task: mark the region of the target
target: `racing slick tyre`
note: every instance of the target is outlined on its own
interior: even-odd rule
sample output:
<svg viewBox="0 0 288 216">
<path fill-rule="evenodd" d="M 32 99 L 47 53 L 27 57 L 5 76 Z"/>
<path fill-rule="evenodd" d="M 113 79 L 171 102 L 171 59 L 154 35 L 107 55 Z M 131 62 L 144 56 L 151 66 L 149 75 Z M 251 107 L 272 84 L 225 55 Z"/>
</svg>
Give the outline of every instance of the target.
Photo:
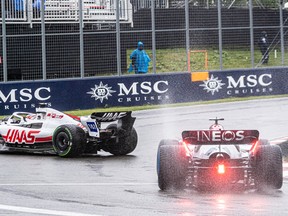
<svg viewBox="0 0 288 216">
<path fill-rule="evenodd" d="M 160 158 L 160 149 L 162 146 L 173 145 L 177 145 L 175 146 L 179 145 L 179 141 L 172 139 L 162 139 L 159 144 L 158 146 L 157 155 L 157 175 L 159 174 L 159 170 Z"/>
<path fill-rule="evenodd" d="M 133 152 L 137 145 L 138 140 L 138 136 L 136 131 L 134 127 L 133 126 L 129 134 L 122 137 L 119 137 L 115 139 L 111 139 L 107 146 L 106 146 L 104 150 L 116 156 L 121 156 L 126 155 L 132 152 Z M 107 126 L 107 129 L 111 129 L 115 131 L 116 134 L 117 132 L 117 124 L 111 124 Z"/>
<path fill-rule="evenodd" d="M 187 163 L 184 146 L 178 145 L 162 145 L 159 149 L 159 159 L 157 160 L 158 180 L 158 185 L 161 190 L 176 189 L 183 189 L 185 186 L 186 181 Z"/>
<path fill-rule="evenodd" d="M 260 190 L 267 189 L 265 188 L 279 189 L 282 187 L 283 181 L 283 173 L 282 156 L 282 152 L 279 146 L 273 145 L 274 146 L 268 145 L 262 145 L 264 146 L 260 146 L 258 151 L 256 154 L 256 161 L 255 180 L 256 188 Z"/>
<path fill-rule="evenodd" d="M 79 156 L 84 152 L 86 145 L 86 137 L 85 133 L 83 129 L 75 125 L 69 124 L 65 125 L 62 125 L 56 128 L 53 134 L 52 140 L 53 146 L 54 149 L 57 154 L 62 157 L 75 157 Z"/>
</svg>

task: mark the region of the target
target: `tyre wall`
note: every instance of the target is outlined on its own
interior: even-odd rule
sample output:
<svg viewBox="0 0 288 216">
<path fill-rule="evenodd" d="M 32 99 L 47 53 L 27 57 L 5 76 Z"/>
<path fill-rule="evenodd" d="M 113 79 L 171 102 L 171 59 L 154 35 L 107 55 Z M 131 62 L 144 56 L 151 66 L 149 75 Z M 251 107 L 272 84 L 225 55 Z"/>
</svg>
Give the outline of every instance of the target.
<svg viewBox="0 0 288 216">
<path fill-rule="evenodd" d="M 139 75 L 133 75 L 117 77 L 97 77 L 84 79 L 80 79 L 21 82 L 10 83 L 1 83 L 0 88 L 0 115 L 10 114 L 14 111 L 35 111 L 35 107 L 40 103 L 47 103 L 54 108 L 60 110 L 91 109 L 101 107 L 132 106 L 138 106 L 150 104 L 163 104 L 204 101 L 236 97 L 244 97 L 270 95 L 288 94 L 288 68 L 272 68 L 268 69 L 239 70 L 227 71 L 215 71 L 208 73 L 195 74 L 193 75 L 202 75 L 195 78 L 201 80 L 192 82 L 190 73 L 171 73 Z"/>
</svg>

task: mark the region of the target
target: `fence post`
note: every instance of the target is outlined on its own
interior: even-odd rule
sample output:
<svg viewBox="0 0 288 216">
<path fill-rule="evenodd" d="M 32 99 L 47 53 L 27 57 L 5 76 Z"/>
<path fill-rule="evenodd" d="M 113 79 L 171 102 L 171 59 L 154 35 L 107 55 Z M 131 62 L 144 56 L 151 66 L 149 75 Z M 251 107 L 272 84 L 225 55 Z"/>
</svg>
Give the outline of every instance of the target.
<svg viewBox="0 0 288 216">
<path fill-rule="evenodd" d="M 222 40 L 222 22 L 221 11 L 222 3 L 221 5 L 222 0 L 218 0 L 218 27 L 219 43 L 219 56 L 220 70 L 224 69 L 223 68 L 223 64 L 222 53 L 223 52 L 222 47 L 223 47 Z"/>
<path fill-rule="evenodd" d="M 156 71 L 156 44 L 155 27 L 155 0 L 151 0 L 151 20 L 152 24 L 151 22 L 152 28 L 152 52 L 153 68 L 153 72 L 155 75 Z"/>
<path fill-rule="evenodd" d="M 283 21 L 283 1 L 280 1 L 279 7 L 280 21 L 280 32 L 281 48 L 281 61 L 283 67 L 284 64 L 284 55 L 285 51 L 284 46 L 284 36 Z"/>
<path fill-rule="evenodd" d="M 185 23 L 186 39 L 186 57 L 187 67 L 187 71 L 191 72 L 190 71 L 190 33 L 189 16 L 189 0 L 185 0 Z"/>
<path fill-rule="evenodd" d="M 81 78 L 84 78 L 85 74 L 84 69 L 85 71 L 84 64 L 84 46 L 83 29 L 84 25 L 83 24 L 83 13 L 82 0 L 80 0 L 78 1 L 79 9 L 79 31 L 80 47 L 80 74 Z"/>
<path fill-rule="evenodd" d="M 3 61 L 2 60 L 3 68 L 3 81 L 6 82 L 7 82 L 8 78 L 7 69 L 7 45 L 6 24 L 6 13 L 4 5 L 5 5 L 5 0 L 1 0 L 1 5 L 2 5 L 1 9 L 2 15 L 2 43 Z"/>
<path fill-rule="evenodd" d="M 27 21 L 30 25 L 30 28 L 34 27 L 33 26 L 32 22 L 33 18 L 33 9 L 32 0 L 27 0 Z"/>
<path fill-rule="evenodd" d="M 45 4 L 45 0 L 41 0 L 41 31 L 42 47 L 42 79 L 45 80 L 47 79 L 46 57 L 46 39 L 45 22 Z"/>
<path fill-rule="evenodd" d="M 250 31 L 250 49 L 251 61 L 251 65 L 253 69 L 254 67 L 254 31 L 253 26 L 254 28 L 253 17 L 253 1 L 251 0 L 249 0 L 249 15 Z"/>
<path fill-rule="evenodd" d="M 121 50 L 120 33 L 120 23 L 119 14 L 120 16 L 119 9 L 119 1 L 121 0 L 117 0 L 115 1 L 116 5 L 116 38 L 117 54 L 117 72 L 118 76 L 121 76 Z"/>
</svg>

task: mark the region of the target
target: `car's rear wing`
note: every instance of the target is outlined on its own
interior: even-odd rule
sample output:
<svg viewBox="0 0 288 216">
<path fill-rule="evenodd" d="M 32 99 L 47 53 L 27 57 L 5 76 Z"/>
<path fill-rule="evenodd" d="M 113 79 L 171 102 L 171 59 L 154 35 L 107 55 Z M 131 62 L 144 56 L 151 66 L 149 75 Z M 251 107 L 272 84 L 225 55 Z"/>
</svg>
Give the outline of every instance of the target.
<svg viewBox="0 0 288 216">
<path fill-rule="evenodd" d="M 91 118 L 94 119 L 95 119 L 100 122 L 111 122 L 116 121 L 120 119 L 126 118 L 131 118 L 131 111 L 127 111 L 129 112 L 95 112 L 91 114 Z"/>
<path fill-rule="evenodd" d="M 96 112 L 91 114 L 91 118 L 94 119 L 99 122 L 109 122 L 118 121 L 117 126 L 118 129 L 123 129 L 128 132 L 130 132 L 136 119 L 135 117 L 132 117 L 132 111 L 128 111 L 126 112 Z"/>
<path fill-rule="evenodd" d="M 256 142 L 259 138 L 259 131 L 257 130 L 193 130 L 191 131 L 183 131 L 182 134 L 183 141 L 190 144 L 203 145 L 216 145 L 247 144 L 252 144 Z"/>
</svg>

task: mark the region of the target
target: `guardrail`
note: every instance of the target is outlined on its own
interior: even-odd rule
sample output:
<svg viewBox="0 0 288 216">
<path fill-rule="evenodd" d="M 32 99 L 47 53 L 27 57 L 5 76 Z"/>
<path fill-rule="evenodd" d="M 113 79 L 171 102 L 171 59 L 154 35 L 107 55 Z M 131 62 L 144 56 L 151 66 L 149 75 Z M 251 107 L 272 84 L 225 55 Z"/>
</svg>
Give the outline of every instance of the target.
<svg viewBox="0 0 288 216">
<path fill-rule="evenodd" d="M 22 23 L 39 22 L 41 19 L 41 0 L 5 0 L 5 19 L 6 23 Z M 45 22 L 79 22 L 79 0 L 45 0 L 45 9 L 44 13 L 45 17 Z M 116 21 L 116 9 L 115 0 L 84 0 L 82 4 L 83 18 L 83 22 L 89 22 L 93 21 L 95 22 Z M 119 0 L 119 17 L 120 21 L 132 23 L 132 6 L 129 0 Z M 2 13 L 0 19 L 2 22 Z"/>
</svg>

